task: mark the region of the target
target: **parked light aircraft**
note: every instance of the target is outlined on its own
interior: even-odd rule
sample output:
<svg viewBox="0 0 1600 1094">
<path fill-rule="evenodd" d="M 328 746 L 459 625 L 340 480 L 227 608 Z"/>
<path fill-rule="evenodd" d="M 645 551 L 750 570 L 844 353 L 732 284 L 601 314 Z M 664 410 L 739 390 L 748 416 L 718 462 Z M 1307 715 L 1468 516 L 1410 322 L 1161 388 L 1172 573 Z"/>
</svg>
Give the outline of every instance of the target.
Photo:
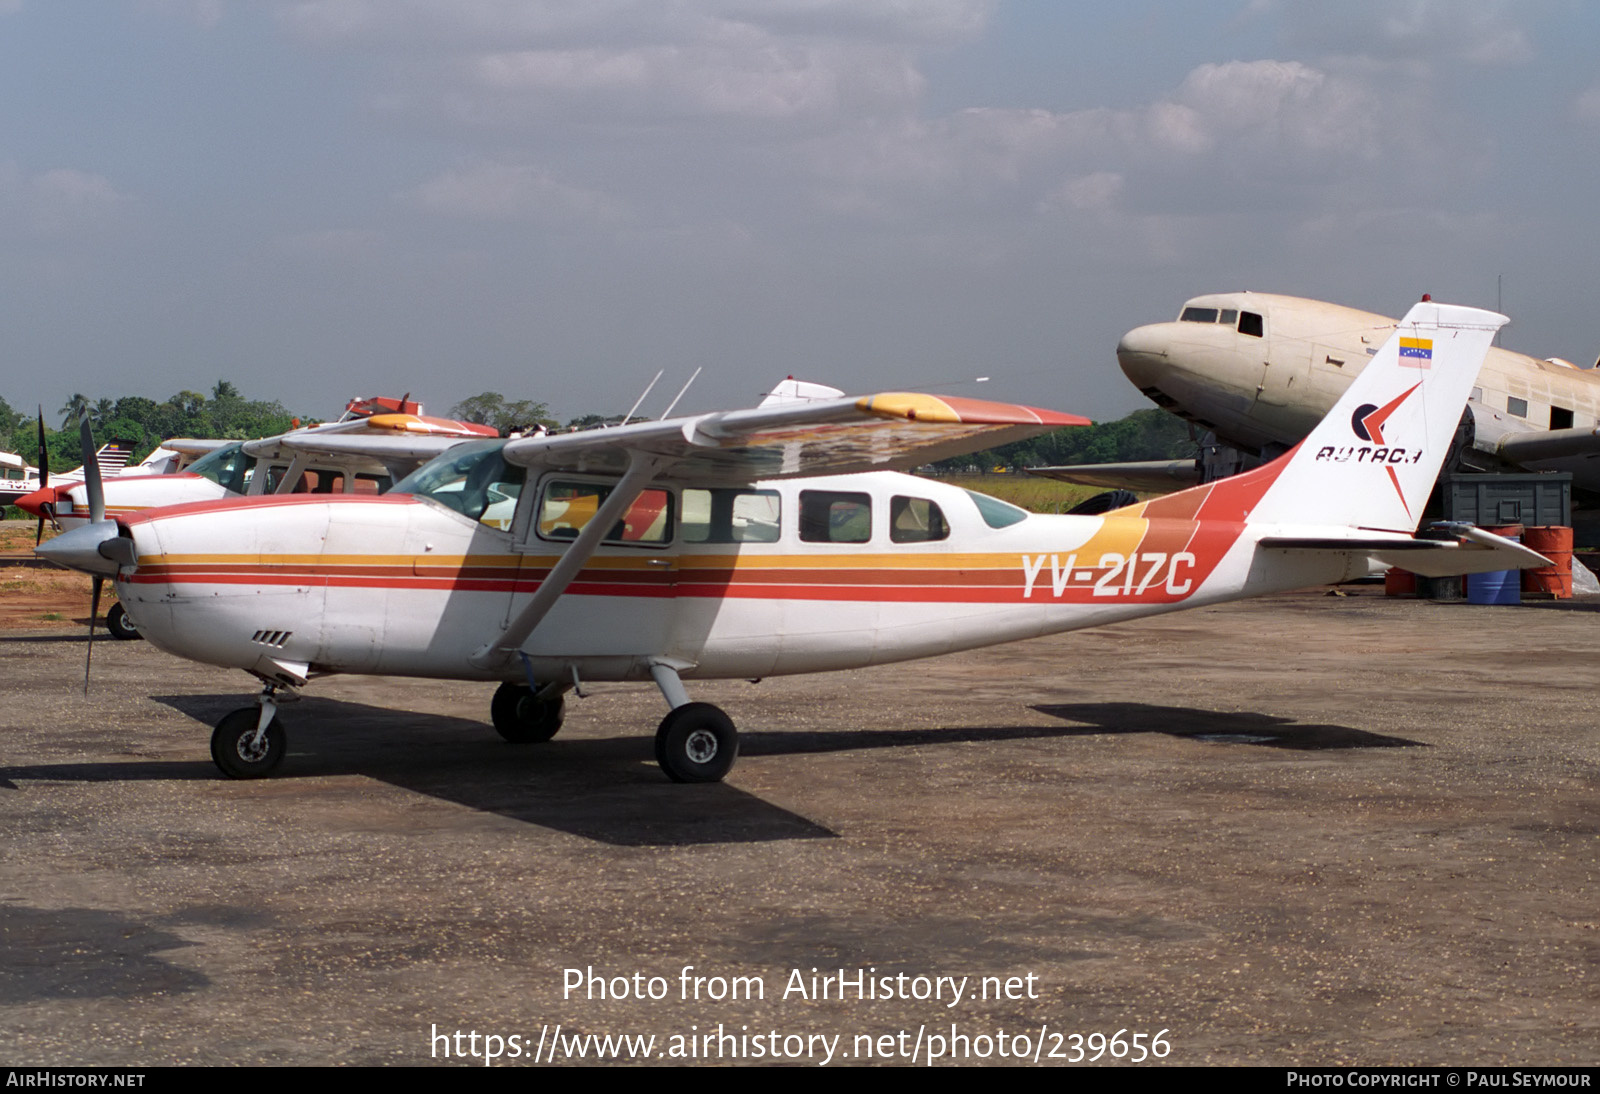
<svg viewBox="0 0 1600 1094">
<path fill-rule="evenodd" d="M 169 439 L 142 465 L 146 473 L 121 475 L 102 486 L 107 514 L 119 516 L 182 503 L 270 493 L 377 493 L 460 440 L 498 436 L 493 427 L 422 415 L 420 403 L 373 397 L 351 400 L 339 420 L 257 440 Z M 87 489 L 81 477 L 43 489 L 16 501 L 17 506 L 68 529 L 89 523 Z M 359 436 L 369 443 L 333 452 L 320 444 L 325 438 Z"/>
<path fill-rule="evenodd" d="M 167 440 L 142 463 L 111 479 L 101 474 L 99 490 L 105 514 L 114 518 L 184 503 L 277 493 L 379 493 L 423 463 L 463 440 L 498 436 L 494 427 L 423 415 L 421 405 L 406 398 L 365 397 L 351 400 L 339 420 L 253 441 L 178 438 Z M 16 505 L 38 517 L 41 536 L 46 519 L 59 529 L 78 528 L 91 522 L 90 487 L 79 469 L 75 476 L 17 499 Z M 106 615 L 107 630 L 117 639 L 137 640 L 141 635 L 120 600 Z M 342 446 L 329 448 L 335 437 Z"/>
<path fill-rule="evenodd" d="M 184 658 L 248 671 L 264 683 L 256 704 L 224 716 L 212 733 L 212 757 L 230 777 L 269 773 L 285 753 L 281 695 L 323 675 L 353 672 L 501 682 L 490 708 L 495 729 L 512 742 L 546 741 L 562 725 L 564 694 L 584 682 L 654 679 L 671 709 L 655 733 L 656 759 L 674 781 L 720 781 L 735 760 L 738 734 L 723 710 L 688 698 L 684 680 L 816 672 L 896 662 L 1344 579 L 1378 561 L 1435 576 L 1546 564 L 1534 551 L 1467 525 L 1437 526 L 1416 537 L 1418 517 L 1501 315 L 1428 302 L 1417 306 L 1307 441 L 1281 460 L 1243 475 L 1096 516 L 1036 515 L 947 484 L 885 472 L 1084 420 L 1003 404 L 899 394 L 765 403 L 761 407 L 561 436 L 467 443 L 430 462 L 382 497 L 278 496 L 202 503 L 95 522 L 44 545 L 40 554 L 116 582 L 117 592 L 151 642 Z"/>
<path fill-rule="evenodd" d="M 1160 491 L 1219 478 L 1273 459 L 1306 436 L 1394 332 L 1394 319 L 1329 303 L 1272 294 L 1241 292 L 1200 296 L 1185 302 L 1177 321 L 1141 326 L 1124 335 L 1116 350 L 1123 373 L 1152 401 L 1215 436 L 1202 443 L 1200 459 L 1036 468 L 1032 473 L 1096 485 Z M 1491 347 L 1445 465 L 1445 470 L 1494 471 L 1521 469 L 1573 472 L 1575 488 L 1600 495 L 1600 370 L 1580 369 L 1561 359 L 1542 360 Z"/>
</svg>

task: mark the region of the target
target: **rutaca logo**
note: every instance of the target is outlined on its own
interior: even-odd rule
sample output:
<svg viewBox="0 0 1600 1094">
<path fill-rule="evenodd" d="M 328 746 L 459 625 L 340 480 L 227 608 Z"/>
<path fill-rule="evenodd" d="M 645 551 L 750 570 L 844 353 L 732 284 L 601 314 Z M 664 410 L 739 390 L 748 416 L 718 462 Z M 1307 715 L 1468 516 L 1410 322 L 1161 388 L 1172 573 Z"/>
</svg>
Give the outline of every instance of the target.
<svg viewBox="0 0 1600 1094">
<path fill-rule="evenodd" d="M 1375 404 L 1362 404 L 1354 411 L 1351 421 L 1351 427 L 1356 436 L 1361 440 L 1370 442 L 1375 440 L 1374 436 L 1368 430 L 1365 419 L 1379 409 Z"/>
</svg>

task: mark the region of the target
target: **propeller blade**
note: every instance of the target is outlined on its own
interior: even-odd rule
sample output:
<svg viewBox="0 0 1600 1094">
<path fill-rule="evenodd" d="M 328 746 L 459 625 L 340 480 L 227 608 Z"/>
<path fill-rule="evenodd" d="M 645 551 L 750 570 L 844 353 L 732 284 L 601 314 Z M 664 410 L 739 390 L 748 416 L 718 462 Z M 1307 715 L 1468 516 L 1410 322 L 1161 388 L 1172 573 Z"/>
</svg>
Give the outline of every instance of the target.
<svg viewBox="0 0 1600 1094">
<path fill-rule="evenodd" d="M 49 459 L 46 441 L 46 434 L 42 410 L 42 403 L 38 408 L 38 456 L 39 488 L 48 487 L 49 471 Z"/>
<path fill-rule="evenodd" d="M 97 523 L 105 519 L 105 511 L 103 486 L 98 459 L 96 458 L 93 434 L 86 416 L 80 423 L 80 437 L 91 522 Z"/>
<path fill-rule="evenodd" d="M 88 695 L 95 626 L 95 621 L 98 614 L 98 606 L 104 581 L 102 576 L 96 575 L 93 579 L 92 602 L 85 670 L 84 695 Z"/>
</svg>

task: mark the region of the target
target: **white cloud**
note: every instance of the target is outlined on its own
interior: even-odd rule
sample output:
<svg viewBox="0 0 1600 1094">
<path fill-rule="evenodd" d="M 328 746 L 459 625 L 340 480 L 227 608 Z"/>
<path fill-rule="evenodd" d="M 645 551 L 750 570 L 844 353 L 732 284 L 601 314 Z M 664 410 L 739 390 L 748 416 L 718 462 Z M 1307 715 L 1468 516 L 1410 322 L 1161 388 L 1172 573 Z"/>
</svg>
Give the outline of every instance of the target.
<svg viewBox="0 0 1600 1094">
<path fill-rule="evenodd" d="M 1589 122 L 1600 122 L 1600 83 L 1589 88 L 1579 95 L 1573 105 L 1573 111 L 1579 119 Z"/>
<path fill-rule="evenodd" d="M 112 221 L 117 211 L 127 201 L 104 176 L 69 168 L 55 168 L 29 175 L 13 163 L 2 163 L 0 167 L 0 223 L 28 235 L 54 237 L 80 234 L 100 229 Z"/>
<path fill-rule="evenodd" d="M 1332 0 L 1315 4 L 1296 3 L 1278 6 L 1291 42 L 1341 55 L 1428 62 L 1451 61 L 1494 67 L 1528 63 L 1535 55 L 1530 36 L 1521 24 L 1538 17 L 1548 5 L 1535 0 Z"/>
<path fill-rule="evenodd" d="M 618 223 L 627 218 L 627 206 L 599 192 L 561 183 L 541 168 L 525 165 L 481 162 L 436 176 L 412 190 L 406 198 L 431 212 L 472 219 L 489 220 Z"/>
</svg>

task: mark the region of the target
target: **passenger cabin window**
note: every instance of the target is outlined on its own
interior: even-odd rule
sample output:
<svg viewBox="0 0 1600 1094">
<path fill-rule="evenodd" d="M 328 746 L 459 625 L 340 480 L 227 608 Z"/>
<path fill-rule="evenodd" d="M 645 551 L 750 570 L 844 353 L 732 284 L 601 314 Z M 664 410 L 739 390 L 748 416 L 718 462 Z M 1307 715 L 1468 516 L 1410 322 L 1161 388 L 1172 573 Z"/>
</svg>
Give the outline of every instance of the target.
<svg viewBox="0 0 1600 1094">
<path fill-rule="evenodd" d="M 538 534 L 546 540 L 575 540 L 594 517 L 613 489 L 611 484 L 552 481 L 546 485 L 538 513 Z M 662 489 L 647 489 L 640 494 L 606 534 L 603 541 L 607 543 L 634 545 L 661 545 L 671 541 L 673 534 L 672 494 Z"/>
<path fill-rule="evenodd" d="M 1552 406 L 1550 413 L 1550 421 L 1549 428 L 1552 430 L 1573 428 L 1574 422 L 1574 412 L 1569 409 Z"/>
<path fill-rule="evenodd" d="M 949 530 L 939 506 L 933 501 L 916 497 L 894 496 L 891 501 L 890 532 L 891 541 L 897 543 L 911 543 L 940 541 L 948 538 Z"/>
<path fill-rule="evenodd" d="M 1264 337 L 1264 320 L 1260 314 L 1244 311 L 1239 314 L 1238 333 L 1255 337 Z"/>
<path fill-rule="evenodd" d="M 991 528 L 1000 529 L 1020 522 L 1030 515 L 1028 511 L 995 498 L 973 491 L 967 491 L 969 497 L 973 500 L 986 524 Z"/>
<path fill-rule="evenodd" d="M 741 543 L 769 543 L 778 541 L 781 527 L 781 501 L 777 491 L 733 488 L 683 489 L 680 537 L 686 543 L 730 544 Z"/>
<path fill-rule="evenodd" d="M 871 534 L 871 497 L 864 493 L 806 490 L 801 492 L 799 527 L 801 540 L 807 542 L 864 543 L 869 541 Z"/>
<path fill-rule="evenodd" d="M 1526 400 L 1515 397 L 1508 397 L 1507 406 L 1508 412 L 1515 416 L 1527 418 L 1528 405 Z"/>
</svg>

